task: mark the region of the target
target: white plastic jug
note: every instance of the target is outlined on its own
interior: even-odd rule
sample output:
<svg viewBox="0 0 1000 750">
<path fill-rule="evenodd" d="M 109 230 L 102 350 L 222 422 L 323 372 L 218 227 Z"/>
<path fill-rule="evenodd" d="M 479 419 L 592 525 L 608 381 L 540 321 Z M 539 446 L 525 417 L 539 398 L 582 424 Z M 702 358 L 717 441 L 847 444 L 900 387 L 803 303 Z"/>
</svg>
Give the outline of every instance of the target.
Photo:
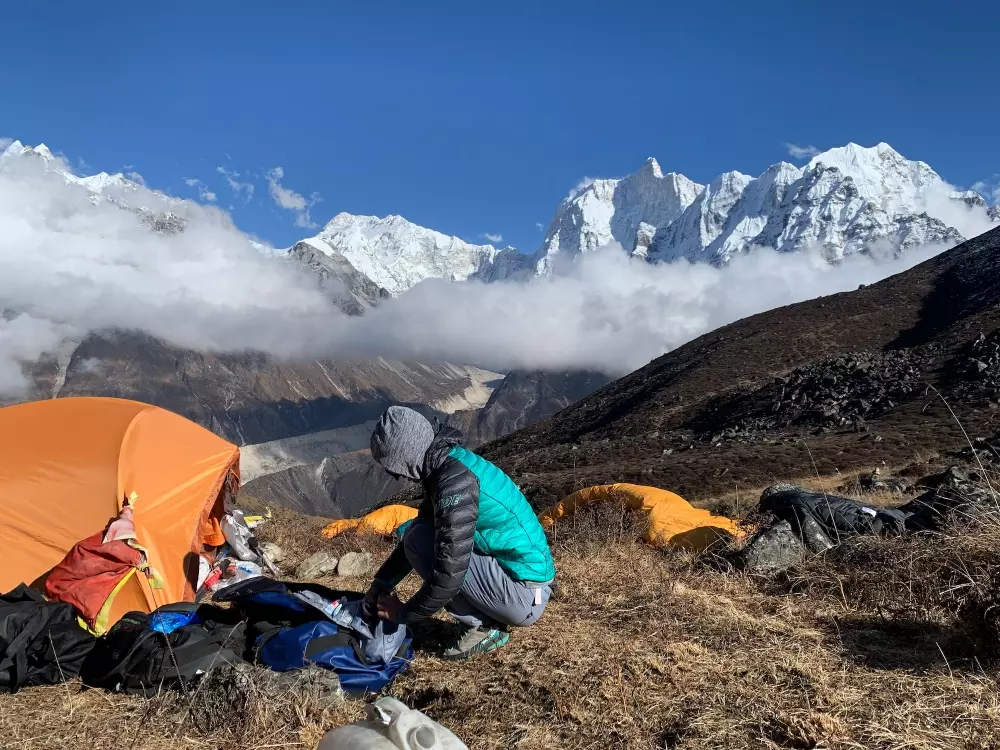
<svg viewBox="0 0 1000 750">
<path fill-rule="evenodd" d="M 388 697 L 383 697 L 367 708 L 369 720 L 336 728 L 327 733 L 319 744 L 318 750 L 468 750 L 467 746 L 451 732 L 419 711 L 410 709 L 399 701 Z"/>
</svg>

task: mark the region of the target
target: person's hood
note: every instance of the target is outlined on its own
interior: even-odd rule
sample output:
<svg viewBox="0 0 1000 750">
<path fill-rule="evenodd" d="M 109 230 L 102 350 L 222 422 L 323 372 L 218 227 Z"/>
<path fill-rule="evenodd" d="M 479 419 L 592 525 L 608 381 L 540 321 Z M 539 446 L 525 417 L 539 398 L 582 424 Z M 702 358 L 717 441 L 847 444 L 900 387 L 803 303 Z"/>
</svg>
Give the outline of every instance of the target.
<svg viewBox="0 0 1000 750">
<path fill-rule="evenodd" d="M 421 479 L 425 456 L 435 438 L 434 430 L 430 422 L 418 412 L 403 406 L 392 406 L 380 418 L 371 437 L 370 449 L 373 458 L 389 472 L 417 481 Z"/>
</svg>

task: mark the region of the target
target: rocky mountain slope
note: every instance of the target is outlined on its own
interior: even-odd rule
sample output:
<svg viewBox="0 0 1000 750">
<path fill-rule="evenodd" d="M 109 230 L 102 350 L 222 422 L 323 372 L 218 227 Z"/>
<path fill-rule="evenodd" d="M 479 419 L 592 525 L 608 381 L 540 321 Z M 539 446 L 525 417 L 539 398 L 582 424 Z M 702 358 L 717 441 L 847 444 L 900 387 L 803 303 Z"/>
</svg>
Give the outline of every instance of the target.
<svg viewBox="0 0 1000 750">
<path fill-rule="evenodd" d="M 480 409 L 455 411 L 446 421 L 447 425 L 460 431 L 465 437 L 467 446 L 475 447 L 536 423 L 553 415 L 609 382 L 609 378 L 601 373 L 582 371 L 554 373 L 514 371 L 508 374 L 493 392 L 484 406 Z"/>
<path fill-rule="evenodd" d="M 996 229 L 903 273 L 867 287 L 766 312 L 713 331 L 663 356 L 631 375 L 611 383 L 544 422 L 491 443 L 481 450 L 511 473 L 537 502 L 547 502 L 579 486 L 616 481 L 637 482 L 671 488 L 699 500 L 792 477 L 906 466 L 968 446 L 952 410 L 972 437 L 995 435 L 1000 394 L 992 378 L 997 357 L 990 354 L 990 335 L 1000 327 L 1000 229 Z M 983 337 L 982 355 L 970 348 Z"/>
</svg>

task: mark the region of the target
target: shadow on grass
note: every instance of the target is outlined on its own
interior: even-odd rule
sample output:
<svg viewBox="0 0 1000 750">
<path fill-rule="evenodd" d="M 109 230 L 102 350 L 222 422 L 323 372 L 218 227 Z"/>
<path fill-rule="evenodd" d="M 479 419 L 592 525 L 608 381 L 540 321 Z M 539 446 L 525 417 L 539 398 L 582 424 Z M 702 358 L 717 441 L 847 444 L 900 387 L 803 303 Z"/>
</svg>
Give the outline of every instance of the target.
<svg viewBox="0 0 1000 750">
<path fill-rule="evenodd" d="M 413 637 L 413 646 L 415 650 L 431 654 L 437 656 L 441 656 L 446 648 L 450 645 L 455 636 L 457 626 L 452 622 L 434 618 L 428 618 L 411 626 Z"/>
<path fill-rule="evenodd" d="M 853 616 L 844 618 L 837 618 L 831 624 L 829 635 L 841 648 L 844 658 L 869 669 L 886 670 L 901 670 L 916 675 L 982 672 L 982 667 L 975 658 L 968 658 L 970 651 L 968 641 L 960 631 L 931 623 L 901 620 L 886 620 L 876 616 Z"/>
</svg>

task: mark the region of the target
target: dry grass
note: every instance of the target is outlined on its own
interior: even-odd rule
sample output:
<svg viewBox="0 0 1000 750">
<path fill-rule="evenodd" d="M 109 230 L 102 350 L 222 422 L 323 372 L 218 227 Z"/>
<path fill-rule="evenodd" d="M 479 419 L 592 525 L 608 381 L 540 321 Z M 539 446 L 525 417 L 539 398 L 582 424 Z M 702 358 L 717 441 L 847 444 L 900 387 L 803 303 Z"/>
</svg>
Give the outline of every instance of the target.
<svg viewBox="0 0 1000 750">
<path fill-rule="evenodd" d="M 818 559 L 781 580 L 765 581 L 708 570 L 690 555 L 654 549 L 636 540 L 640 527 L 634 517 L 607 507 L 563 525 L 553 545 L 559 571 L 557 592 L 538 625 L 514 632 L 509 646 L 483 660 L 449 663 L 424 650 L 390 692 L 452 728 L 473 748 L 613 748 L 703 750 L 723 748 L 859 748 L 927 750 L 1000 748 L 1000 674 L 985 658 L 998 637 L 995 596 L 1000 565 L 1000 534 L 988 529 L 947 537 L 864 543 Z M 177 695 L 147 701 L 82 690 L 75 683 L 0 697 L 0 746 L 6 748 L 242 748 L 314 747 L 324 729 L 361 717 L 361 705 L 320 696 L 307 685 L 270 684 L 270 674 L 257 672 L 242 686 L 206 686 L 200 699 Z M 299 556 L 315 545 L 275 520 L 273 533 Z M 427 644 L 436 640 L 433 624 L 419 633 Z M 365 548 L 372 540 L 354 539 L 343 543 Z"/>
<path fill-rule="evenodd" d="M 0 696 L 0 745 L 4 750 L 27 749 L 112 748 L 119 750 L 163 750 L 186 747 L 195 750 L 314 747 L 328 728 L 361 718 L 361 706 L 344 700 L 333 689 L 327 673 L 309 671 L 298 675 L 280 675 L 256 667 L 242 670 L 212 673 L 198 689 L 187 694 L 167 693 L 152 699 L 107 694 L 100 690 L 87 690 L 75 682 L 61 686 L 25 689 L 17 694 Z"/>
</svg>

